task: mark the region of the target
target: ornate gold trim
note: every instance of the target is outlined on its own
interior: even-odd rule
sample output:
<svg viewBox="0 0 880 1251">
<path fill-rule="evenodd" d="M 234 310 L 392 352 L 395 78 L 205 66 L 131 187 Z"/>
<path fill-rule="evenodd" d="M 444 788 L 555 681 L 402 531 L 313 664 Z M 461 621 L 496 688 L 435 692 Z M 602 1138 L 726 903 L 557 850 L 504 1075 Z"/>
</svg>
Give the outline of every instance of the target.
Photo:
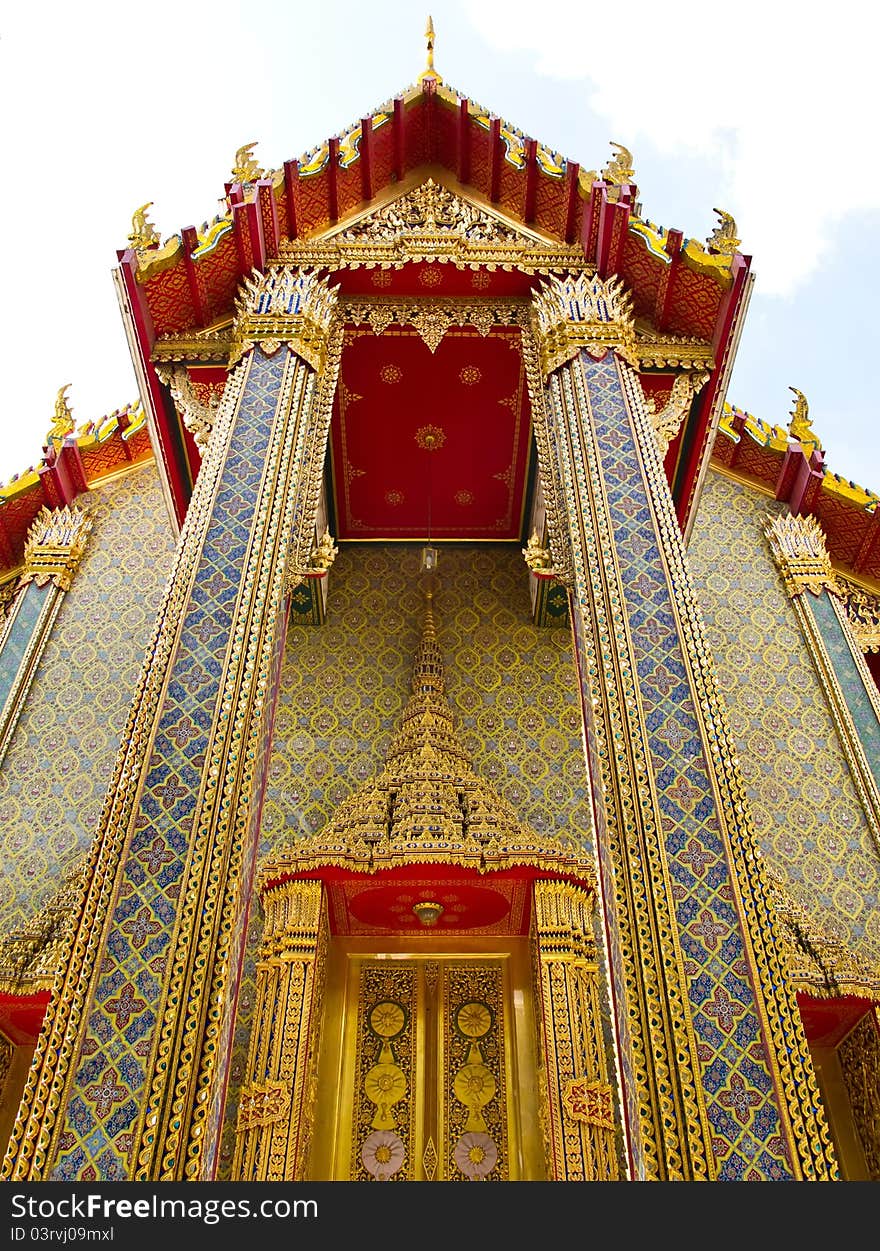
<svg viewBox="0 0 880 1251">
<path fill-rule="evenodd" d="M 684 544 L 663 470 L 638 401 L 641 391 L 634 376 L 621 361 L 616 365 L 631 401 L 631 411 L 639 439 L 644 469 L 652 486 L 649 497 L 661 541 L 660 548 L 674 592 L 671 601 L 689 666 L 706 762 L 715 792 L 717 811 L 730 861 L 736 902 L 744 939 L 756 977 L 756 1009 L 772 1048 L 772 1072 L 779 1091 L 779 1109 L 796 1176 L 819 1180 L 837 1180 L 837 1165 L 793 988 L 785 980 L 774 935 L 774 909 L 749 812 L 748 800 L 725 707 L 705 637 L 702 615 L 687 563 Z"/>
<path fill-rule="evenodd" d="M 315 240 L 281 240 L 280 261 L 334 271 L 343 268 L 373 268 L 398 269 L 405 265 L 427 261 L 453 265 L 459 269 L 516 269 L 529 274 L 546 274 L 580 268 L 594 268 L 585 264 L 583 250 L 578 244 L 568 245 L 547 241 L 526 228 L 505 222 L 497 213 L 429 177 L 385 204 Z"/>
<path fill-rule="evenodd" d="M 87 538 L 93 524 L 92 518 L 75 504 L 52 510 L 43 507 L 29 529 L 24 552 L 24 569 L 18 585 L 23 586 L 32 581 L 40 588 L 50 581 L 61 591 L 68 591 L 85 551 Z"/>
<path fill-rule="evenodd" d="M 317 270 L 297 268 L 291 265 L 274 265 L 264 272 L 255 269 L 251 277 L 244 279 L 237 299 L 233 346 L 230 364 L 234 363 L 258 342 L 270 357 L 284 343 L 320 375 L 324 367 L 332 323 L 336 312 L 336 288 L 331 288 L 326 278 L 320 276 Z"/>
<path fill-rule="evenodd" d="M 638 361 L 634 351 L 636 336 L 631 294 L 616 275 L 604 281 L 597 276 L 584 273 L 570 273 L 562 278 L 552 275 L 545 279 L 533 299 L 533 326 L 541 357 L 541 371 L 545 378 L 562 365 L 574 359 L 582 349 L 600 356 L 611 348 L 637 366 Z"/>
<path fill-rule="evenodd" d="M 543 1057 L 542 1085 L 547 1089 L 547 1148 L 554 1181 L 614 1181 L 621 1177 L 616 1137 L 619 1131 L 619 1093 L 611 1085 L 602 1028 L 600 997 L 600 975 L 593 938 L 593 908 L 595 897 L 569 883 L 544 881 L 534 883 L 533 941 L 536 966 L 536 994 L 542 1019 Z"/>
<path fill-rule="evenodd" d="M 800 596 L 806 589 L 817 597 L 823 590 L 838 591 L 838 581 L 827 550 L 824 533 L 817 519 L 811 515 L 795 515 L 787 513 L 769 517 L 764 531 L 790 597 Z"/>
<path fill-rule="evenodd" d="M 280 1181 L 303 1180 L 307 1174 L 317 1059 L 317 1034 L 320 1024 L 328 938 L 327 908 L 323 885 L 316 881 L 289 881 L 263 893 L 264 928 L 256 970 L 256 995 L 245 1075 L 239 1097 L 234 1155 L 231 1176 L 233 1181 Z"/>
<path fill-rule="evenodd" d="M 81 864 L 64 875 L 59 887 L 53 896 L 32 919 L 0 941 L 0 993 L 19 996 L 50 989 L 59 970 L 62 949 L 69 940 L 77 911 L 77 904 L 86 887 L 85 867 Z"/>
<path fill-rule="evenodd" d="M 765 865 L 764 872 L 768 881 L 779 922 L 778 932 L 782 941 L 783 955 L 787 976 L 796 991 L 817 998 L 835 998 L 852 996 L 880 1003 L 880 968 L 871 967 L 863 957 L 849 948 L 847 944 L 828 932 L 806 909 L 792 898 L 785 882 Z"/>
<path fill-rule="evenodd" d="M 84 869 L 86 888 L 70 931 L 62 940 L 55 983 L 0 1176 L 10 1180 L 43 1180 L 51 1170 L 81 1041 L 87 1022 L 87 1008 L 98 976 L 112 913 L 116 878 L 122 867 L 122 854 L 135 813 L 140 781 L 148 761 L 153 727 L 160 710 L 167 670 L 183 620 L 225 458 L 226 447 L 249 369 L 247 364 L 230 376 L 215 426 L 215 440 L 201 469 L 135 693 L 99 824 Z"/>
</svg>

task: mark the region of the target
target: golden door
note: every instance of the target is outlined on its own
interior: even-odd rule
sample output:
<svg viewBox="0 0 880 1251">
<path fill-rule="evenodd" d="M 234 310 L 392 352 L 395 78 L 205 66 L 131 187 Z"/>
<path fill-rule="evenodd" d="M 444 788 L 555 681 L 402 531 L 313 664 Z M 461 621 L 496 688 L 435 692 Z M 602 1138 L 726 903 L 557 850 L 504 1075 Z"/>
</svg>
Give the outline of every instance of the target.
<svg viewBox="0 0 880 1251">
<path fill-rule="evenodd" d="M 546 1177 L 538 1111 L 535 1020 L 526 941 L 507 939 L 503 950 L 460 950 L 376 953 L 340 947 L 329 955 L 310 1172 L 314 1180 L 537 1180 Z"/>
</svg>

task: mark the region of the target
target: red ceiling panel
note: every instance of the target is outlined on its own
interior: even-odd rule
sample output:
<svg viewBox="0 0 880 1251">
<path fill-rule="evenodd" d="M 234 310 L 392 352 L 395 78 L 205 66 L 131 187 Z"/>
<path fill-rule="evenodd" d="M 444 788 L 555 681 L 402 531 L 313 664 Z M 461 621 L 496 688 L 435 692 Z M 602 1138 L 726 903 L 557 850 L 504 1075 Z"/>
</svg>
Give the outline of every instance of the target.
<svg viewBox="0 0 880 1251">
<path fill-rule="evenodd" d="M 470 327 L 449 329 L 433 353 L 415 328 L 394 325 L 378 337 L 365 327 L 347 329 L 331 429 L 333 488 L 339 539 L 424 540 L 428 535 L 437 540 L 517 540 L 521 533 L 532 421 L 517 328 L 497 327 L 484 336 Z"/>
</svg>

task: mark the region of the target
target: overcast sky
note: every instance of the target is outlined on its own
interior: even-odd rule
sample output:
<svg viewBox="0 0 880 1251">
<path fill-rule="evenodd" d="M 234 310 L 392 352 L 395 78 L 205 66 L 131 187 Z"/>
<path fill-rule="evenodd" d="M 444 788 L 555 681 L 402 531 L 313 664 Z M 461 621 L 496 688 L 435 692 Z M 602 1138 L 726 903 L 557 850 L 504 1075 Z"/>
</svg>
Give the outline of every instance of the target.
<svg viewBox="0 0 880 1251">
<path fill-rule="evenodd" d="M 59 387 L 65 382 L 77 424 L 102 417 L 136 398 L 137 390 L 110 275 L 137 207 L 147 201 L 162 239 L 216 215 L 237 147 L 253 140 L 263 168 L 278 168 L 384 103 L 416 79 L 425 62 L 424 27 L 430 10 L 436 29 L 435 67 L 447 83 L 583 167 L 602 169 L 614 139 L 632 150 L 644 216 L 704 241 L 715 225 L 714 206 L 732 212 L 758 280 L 727 398 L 772 423 L 787 424 L 794 386 L 804 391 L 831 470 L 880 492 L 880 448 L 876 412 L 880 201 L 875 10 L 866 0 L 839 0 L 833 5 L 745 0 L 729 10 L 696 0 L 630 1 L 625 6 L 556 0 L 425 0 L 425 12 L 410 3 L 273 0 L 199 2 L 152 0 L 148 5 L 50 0 L 8 7 L 0 23 L 0 105 L 8 164 L 0 210 L 4 244 L 0 482 L 39 461 Z"/>
</svg>

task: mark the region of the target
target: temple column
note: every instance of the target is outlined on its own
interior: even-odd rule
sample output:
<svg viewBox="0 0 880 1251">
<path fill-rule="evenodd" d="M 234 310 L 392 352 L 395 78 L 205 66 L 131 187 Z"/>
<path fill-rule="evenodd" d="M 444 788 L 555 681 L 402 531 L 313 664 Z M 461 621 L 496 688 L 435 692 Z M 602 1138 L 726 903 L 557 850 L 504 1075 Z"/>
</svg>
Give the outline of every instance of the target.
<svg viewBox="0 0 880 1251">
<path fill-rule="evenodd" d="M 833 1178 L 837 1170 L 793 993 L 785 983 L 767 891 L 746 809 L 746 799 L 685 559 L 683 542 L 636 373 L 630 365 L 635 332 L 629 299 L 617 284 L 583 276 L 548 281 L 535 297 L 533 322 L 545 389 L 542 482 L 567 533 L 549 536 L 571 561 L 570 602 L 595 812 L 604 934 L 607 947 L 627 1154 L 634 1179 Z"/>
<path fill-rule="evenodd" d="M 308 566 L 342 335 L 334 320 L 335 294 L 312 274 L 281 268 L 245 285 L 236 323 L 238 355 L 213 427 L 131 710 L 89 861 L 72 937 L 65 950 L 2 1174 L 17 1179 L 195 1180 L 212 1176 L 216 1156 L 268 751 L 272 709 L 284 643 L 287 592 Z"/>
<path fill-rule="evenodd" d="M 546 1090 L 546 1135 L 551 1179 L 559 1181 L 611 1181 L 619 1178 L 615 1133 L 615 1093 L 609 1077 L 601 1026 L 599 966 L 592 937 L 594 896 L 573 884 L 540 880 L 534 884 L 533 946 L 535 967 L 536 998 Z"/>
<path fill-rule="evenodd" d="M 765 532 L 829 706 L 851 774 L 877 847 L 880 852 L 880 693 L 870 673 L 854 630 L 859 620 L 851 620 L 846 607 L 847 591 L 833 570 L 821 526 L 813 516 L 784 514 L 769 521 Z M 856 612 L 860 606 L 856 594 L 851 594 Z"/>
<path fill-rule="evenodd" d="M 87 538 L 92 526 L 92 519 L 75 505 L 55 510 L 43 509 L 30 527 L 24 553 L 24 568 L 0 635 L 0 762 L 4 759 L 65 594 L 69 589 L 85 550 Z"/>
<path fill-rule="evenodd" d="M 329 931 L 323 883 L 292 880 L 267 889 L 263 896 L 265 915 L 262 943 L 256 970 L 256 995 L 247 1066 L 239 1104 L 232 1178 L 237 1181 L 268 1181 L 301 1180 L 306 1176 L 315 1090 L 315 1056 Z"/>
</svg>

